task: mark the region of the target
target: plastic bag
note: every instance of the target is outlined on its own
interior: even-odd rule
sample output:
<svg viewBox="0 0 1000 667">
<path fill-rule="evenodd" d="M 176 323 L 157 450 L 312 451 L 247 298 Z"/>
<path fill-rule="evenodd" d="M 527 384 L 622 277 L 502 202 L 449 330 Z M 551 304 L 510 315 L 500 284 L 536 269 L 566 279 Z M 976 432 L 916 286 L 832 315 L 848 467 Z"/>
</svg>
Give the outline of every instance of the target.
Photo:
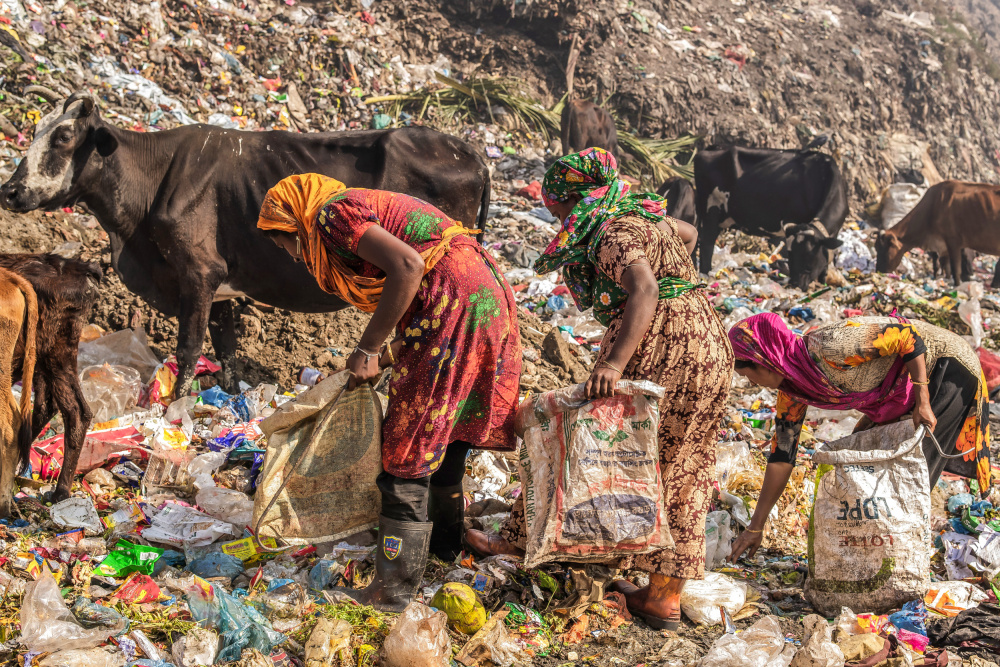
<svg viewBox="0 0 1000 667">
<path fill-rule="evenodd" d="M 205 628 L 195 627 L 184 636 L 177 640 L 171 645 L 171 652 L 174 664 L 178 667 L 207 667 L 214 664 L 219 644 L 219 636 L 213 631 Z"/>
<path fill-rule="evenodd" d="M 305 667 L 323 667 L 345 663 L 338 656 L 339 652 L 345 650 L 349 651 L 354 627 L 349 623 L 341 619 L 332 619 L 321 617 L 312 631 L 306 643 L 304 656 Z"/>
<path fill-rule="evenodd" d="M 254 502 L 248 498 L 246 494 L 236 491 L 220 487 L 208 487 L 199 491 L 196 496 L 196 502 L 206 513 L 241 529 L 251 525 L 253 512 Z"/>
<path fill-rule="evenodd" d="M 719 607 L 723 606 L 732 614 L 737 613 L 743 606 L 746 600 L 746 585 L 721 573 L 706 572 L 704 580 L 689 580 L 682 591 L 680 602 L 682 611 L 694 622 L 704 625 L 716 625 L 722 623 L 722 617 Z"/>
<path fill-rule="evenodd" d="M 221 639 L 222 647 L 217 658 L 217 662 L 226 662 L 238 660 L 244 648 L 254 648 L 269 656 L 273 647 L 285 641 L 284 635 L 273 630 L 266 618 L 252 606 L 243 604 L 239 599 L 220 588 L 212 585 L 213 600 L 218 610 L 217 628 L 222 632 Z"/>
<path fill-rule="evenodd" d="M 447 615 L 418 602 L 412 602 L 405 608 L 390 631 L 384 642 L 382 656 L 382 664 L 386 667 L 450 667 L 451 647 L 447 629 Z"/>
<path fill-rule="evenodd" d="M 742 441 L 720 442 L 717 447 L 716 470 L 716 477 L 722 489 L 734 493 L 740 490 L 759 491 L 763 482 L 763 471 L 750 452 L 748 444 Z"/>
<path fill-rule="evenodd" d="M 673 545 L 663 508 L 657 433 L 662 387 L 646 381 L 619 381 L 616 386 L 618 396 L 588 402 L 583 384 L 531 396 L 520 404 L 515 419 L 515 430 L 525 438 L 519 455 L 525 508 L 527 538 L 525 564 L 528 569 L 549 561 L 593 562 L 626 555 L 644 553 Z"/>
<path fill-rule="evenodd" d="M 120 636 L 129 630 L 130 622 L 127 618 L 114 609 L 97 604 L 82 596 L 76 599 L 72 611 L 78 622 L 87 629 L 99 629 L 106 632 L 110 636 Z"/>
<path fill-rule="evenodd" d="M 721 566 L 725 560 L 731 553 L 732 540 L 735 536 L 731 527 L 731 515 L 724 510 L 708 513 L 706 517 L 706 569 L 714 569 Z M 709 527 L 712 523 L 715 527 L 715 542 L 713 551 L 708 551 Z"/>
<path fill-rule="evenodd" d="M 894 226 L 906 216 L 918 203 L 926 191 L 926 187 L 908 183 L 897 183 L 891 185 L 884 191 L 881 202 L 881 215 L 882 229 L 888 230 Z"/>
<path fill-rule="evenodd" d="M 244 562 L 236 556 L 216 552 L 194 560 L 187 565 L 186 570 L 205 579 L 221 577 L 234 578 L 244 572 Z"/>
<path fill-rule="evenodd" d="M 90 498 L 81 498 L 73 497 L 53 505 L 50 509 L 50 517 L 55 524 L 64 529 L 83 528 L 87 536 L 94 536 L 101 534 L 104 530 L 104 526 Z"/>
<path fill-rule="evenodd" d="M 274 580 L 268 587 L 262 599 L 262 603 L 269 618 L 296 618 L 301 616 L 311 600 L 304 587 L 295 582 L 283 582 L 276 586 L 279 580 Z"/>
<path fill-rule="evenodd" d="M 186 472 L 191 478 L 196 489 L 200 490 L 215 486 L 213 475 L 226 461 L 228 457 L 225 452 L 209 452 L 197 456 L 187 465 Z"/>
<path fill-rule="evenodd" d="M 138 371 L 126 366 L 104 364 L 99 366 L 89 366 L 80 373 L 80 382 L 84 397 L 93 413 L 93 423 L 105 422 L 125 414 L 130 409 L 136 407 L 143 384 Z"/>
<path fill-rule="evenodd" d="M 843 652 L 831 639 L 831 629 L 824 618 L 814 613 L 802 619 L 805 630 L 805 639 L 801 648 L 795 655 L 790 663 L 790 667 L 844 667 L 845 659 Z"/>
<path fill-rule="evenodd" d="M 983 322 L 980 302 L 978 298 L 970 298 L 959 305 L 957 310 L 961 318 L 971 329 L 971 342 L 973 349 L 979 348 L 984 336 Z"/>
<path fill-rule="evenodd" d="M 716 641 L 699 663 L 699 667 L 787 667 L 795 648 L 789 645 L 787 655 L 783 632 L 776 616 L 766 616 L 755 623 L 739 635 L 725 634 Z"/>
<path fill-rule="evenodd" d="M 809 533 L 810 575 L 805 583 L 805 598 L 822 614 L 833 617 L 846 605 L 879 613 L 898 608 L 907 601 L 923 598 L 929 586 L 930 558 L 930 499 L 927 464 L 922 451 L 920 434 L 915 434 L 912 422 L 905 420 L 854 434 L 838 441 L 817 447 L 812 461 L 820 466 L 817 472 L 816 493 Z"/>
<path fill-rule="evenodd" d="M 78 349 L 78 368 L 85 368 L 89 366 L 108 364 L 132 368 L 138 372 L 142 381 L 149 381 L 161 362 L 148 346 L 145 332 L 141 329 L 128 329 L 111 333 L 89 342 L 80 342 Z"/>
<path fill-rule="evenodd" d="M 143 538 L 153 542 L 192 547 L 209 545 L 224 536 L 236 536 L 240 534 L 234 526 L 191 508 L 175 503 L 167 503 L 151 520 L 151 526 L 141 531 Z"/>
<path fill-rule="evenodd" d="M 102 561 L 97 568 L 97 572 L 105 576 L 118 577 L 123 577 L 136 572 L 148 575 L 153 575 L 158 560 L 163 553 L 162 549 L 132 543 L 126 540 L 120 539 L 116 544 L 114 548 Z"/>
<path fill-rule="evenodd" d="M 21 628 L 21 634 L 19 641 L 31 651 L 38 652 L 93 648 L 103 643 L 111 633 L 107 629 L 99 628 L 88 630 L 82 627 L 67 607 L 63 600 L 59 586 L 46 567 L 38 578 L 27 587 L 19 615 Z"/>
<path fill-rule="evenodd" d="M 71 649 L 61 650 L 51 654 L 34 663 L 39 667 L 123 667 L 126 661 L 124 653 L 120 650 L 112 648 L 91 648 L 89 649 Z"/>
</svg>

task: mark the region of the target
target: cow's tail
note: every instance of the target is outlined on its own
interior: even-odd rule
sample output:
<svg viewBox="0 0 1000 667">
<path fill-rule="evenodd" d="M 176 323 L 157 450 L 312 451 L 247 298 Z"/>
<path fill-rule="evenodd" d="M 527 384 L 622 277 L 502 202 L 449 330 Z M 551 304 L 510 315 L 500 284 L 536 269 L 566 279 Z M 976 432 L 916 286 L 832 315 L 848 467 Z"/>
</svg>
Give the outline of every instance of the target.
<svg viewBox="0 0 1000 667">
<path fill-rule="evenodd" d="M 17 468 L 21 467 L 28 457 L 33 436 L 32 417 L 31 413 L 32 405 L 32 391 L 33 379 L 36 362 L 36 347 L 38 312 L 36 293 L 30 283 L 21 276 L 11 271 L 6 271 L 12 282 L 16 284 L 23 296 L 26 306 L 26 315 L 23 326 L 25 338 L 22 369 L 22 384 L 20 404 L 20 411 L 21 423 L 18 435 L 18 445 L 19 457 Z"/>
<path fill-rule="evenodd" d="M 476 228 L 482 231 L 483 235 L 480 236 L 480 240 L 484 243 L 487 222 L 491 197 L 491 179 L 489 169 L 486 167 L 484 180 L 483 191 L 481 195 L 480 208 L 477 219 Z"/>
</svg>

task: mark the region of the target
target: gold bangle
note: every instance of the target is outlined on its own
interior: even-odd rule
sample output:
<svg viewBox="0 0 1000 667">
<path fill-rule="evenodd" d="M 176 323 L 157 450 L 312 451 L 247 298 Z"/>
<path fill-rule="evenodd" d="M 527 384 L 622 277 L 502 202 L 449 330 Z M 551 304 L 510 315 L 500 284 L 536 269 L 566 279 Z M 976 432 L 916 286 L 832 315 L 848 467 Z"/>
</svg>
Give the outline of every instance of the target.
<svg viewBox="0 0 1000 667">
<path fill-rule="evenodd" d="M 911 384 L 912 384 L 916 386 L 925 386 L 929 385 L 930 380 L 928 380 L 921 382 L 915 381 L 911 379 Z"/>
<path fill-rule="evenodd" d="M 601 360 L 601 365 L 603 365 L 617 372 L 621 375 L 623 375 L 623 370 L 619 369 L 605 360 Z"/>
<path fill-rule="evenodd" d="M 763 529 L 759 530 L 756 530 L 747 528 L 743 530 L 745 531 L 743 532 L 758 533 L 762 533 L 763 531 Z"/>
<path fill-rule="evenodd" d="M 394 365 L 396 361 L 393 354 L 390 343 L 386 343 L 386 351 L 389 357 L 390 361 L 390 365 Z"/>
</svg>

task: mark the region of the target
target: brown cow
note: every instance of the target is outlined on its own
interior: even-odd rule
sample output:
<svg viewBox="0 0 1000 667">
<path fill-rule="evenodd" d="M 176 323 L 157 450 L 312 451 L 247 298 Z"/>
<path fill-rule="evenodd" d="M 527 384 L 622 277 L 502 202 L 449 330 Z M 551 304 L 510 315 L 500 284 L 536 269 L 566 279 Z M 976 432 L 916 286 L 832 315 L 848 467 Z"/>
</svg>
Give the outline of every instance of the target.
<svg viewBox="0 0 1000 667">
<path fill-rule="evenodd" d="M 899 265 L 905 253 L 915 247 L 948 255 L 953 282 L 958 285 L 961 279 L 963 249 L 969 248 L 985 254 L 1000 255 L 1000 186 L 948 180 L 931 186 L 913 209 L 891 229 L 880 232 L 876 242 L 876 271 L 893 272 Z M 992 287 L 1000 287 L 1000 261 L 992 282 Z"/>
<path fill-rule="evenodd" d="M 13 490 L 15 476 L 32 440 L 30 416 L 32 383 L 35 361 L 35 348 L 37 317 L 37 304 L 34 290 L 25 279 L 10 271 L 0 268 L 0 517 L 9 517 L 13 506 Z M 23 365 L 25 377 L 22 383 L 20 408 L 15 400 L 12 390 L 12 379 L 15 362 L 15 353 L 19 339 L 23 334 L 25 342 Z"/>
<path fill-rule="evenodd" d="M 96 265 L 51 254 L 0 254 L 0 268 L 10 270 L 29 282 L 37 295 L 38 317 L 34 370 L 31 379 L 35 389 L 35 396 L 29 443 L 41 433 L 57 411 L 61 414 L 64 428 L 63 467 L 51 500 L 55 502 L 68 497 L 76 467 L 93 414 L 82 394 L 77 365 L 78 346 L 84 319 L 96 299 L 101 272 Z M 15 380 L 25 378 L 24 351 L 27 342 L 23 336 L 18 342 L 13 370 Z M 28 451 L 21 453 L 21 464 L 27 461 Z"/>
<path fill-rule="evenodd" d="M 590 101 L 582 100 L 570 100 L 565 104 L 561 116 L 561 138 L 563 154 L 566 155 L 580 151 L 586 148 L 597 147 L 607 150 L 619 161 L 623 158 L 617 139 L 617 132 L 615 122 L 609 112 Z"/>
</svg>

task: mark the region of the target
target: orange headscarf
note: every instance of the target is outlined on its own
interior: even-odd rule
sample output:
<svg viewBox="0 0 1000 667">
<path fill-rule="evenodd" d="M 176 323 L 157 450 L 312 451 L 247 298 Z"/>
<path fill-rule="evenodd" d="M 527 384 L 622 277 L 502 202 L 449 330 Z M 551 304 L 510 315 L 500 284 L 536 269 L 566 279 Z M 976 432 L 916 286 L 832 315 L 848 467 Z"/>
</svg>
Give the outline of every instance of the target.
<svg viewBox="0 0 1000 667">
<path fill-rule="evenodd" d="M 316 219 L 321 209 L 329 200 L 348 189 L 341 181 L 320 174 L 310 173 L 287 177 L 269 190 L 264 200 L 257 225 L 261 229 L 297 234 L 301 242 L 301 250 L 306 267 L 324 291 L 335 294 L 365 312 L 373 312 L 377 305 L 385 280 L 361 276 L 350 269 L 333 253 L 328 252 L 321 238 Z M 479 231 L 468 230 L 457 223 L 442 232 L 442 241 L 421 253 L 425 263 L 425 275 L 445 255 L 453 237 L 460 234 L 475 234 Z"/>
</svg>

